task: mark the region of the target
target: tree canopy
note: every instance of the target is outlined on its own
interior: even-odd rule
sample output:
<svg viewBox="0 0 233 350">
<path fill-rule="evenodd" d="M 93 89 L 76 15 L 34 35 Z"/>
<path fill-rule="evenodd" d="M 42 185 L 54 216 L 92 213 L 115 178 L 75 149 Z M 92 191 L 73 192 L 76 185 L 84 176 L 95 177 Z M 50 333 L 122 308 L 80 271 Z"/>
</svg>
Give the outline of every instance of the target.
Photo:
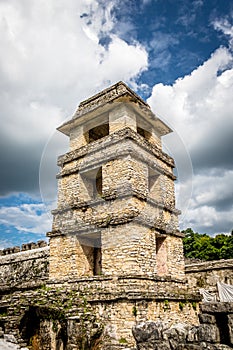
<svg viewBox="0 0 233 350">
<path fill-rule="evenodd" d="M 184 249 L 184 254 L 186 258 L 195 259 L 206 260 L 210 260 L 229 259 L 233 258 L 233 232 L 231 232 L 231 235 L 219 234 L 214 237 L 210 236 L 206 234 L 200 234 L 194 231 L 190 228 L 186 228 L 188 229 L 181 231 L 186 235 L 183 239 Z"/>
</svg>

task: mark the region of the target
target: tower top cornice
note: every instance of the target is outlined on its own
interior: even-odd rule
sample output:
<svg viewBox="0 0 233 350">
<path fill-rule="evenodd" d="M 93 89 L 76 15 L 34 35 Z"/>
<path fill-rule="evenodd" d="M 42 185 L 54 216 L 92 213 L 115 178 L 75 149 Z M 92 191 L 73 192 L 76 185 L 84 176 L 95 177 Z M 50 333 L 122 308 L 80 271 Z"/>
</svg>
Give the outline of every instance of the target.
<svg viewBox="0 0 233 350">
<path fill-rule="evenodd" d="M 121 81 L 120 81 L 115 84 L 105 89 L 80 103 L 78 108 L 76 112 L 72 118 L 76 118 L 86 113 L 90 112 L 90 111 L 99 107 L 122 97 L 128 98 L 131 102 L 134 102 L 149 109 L 150 111 L 150 106 L 138 95 L 123 82 Z"/>
<path fill-rule="evenodd" d="M 150 106 L 138 95 L 123 82 L 120 81 L 115 84 L 105 89 L 98 93 L 83 101 L 79 104 L 78 108 L 71 119 L 63 124 L 57 129 L 68 136 L 69 136 L 72 129 L 94 118 L 99 115 L 108 111 L 115 107 L 113 103 L 125 103 L 130 104 L 131 108 L 133 108 L 138 115 L 140 115 L 150 123 L 160 133 L 161 137 L 173 131 L 160 119 L 152 112 Z"/>
</svg>

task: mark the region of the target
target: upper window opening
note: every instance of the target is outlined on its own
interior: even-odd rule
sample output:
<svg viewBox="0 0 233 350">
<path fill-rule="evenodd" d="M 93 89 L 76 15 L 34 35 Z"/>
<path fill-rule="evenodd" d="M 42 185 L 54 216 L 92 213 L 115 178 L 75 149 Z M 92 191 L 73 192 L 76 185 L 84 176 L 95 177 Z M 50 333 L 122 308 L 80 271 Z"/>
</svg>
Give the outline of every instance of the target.
<svg viewBox="0 0 233 350">
<path fill-rule="evenodd" d="M 145 137 L 145 130 L 142 128 L 138 126 L 137 127 L 137 133 L 144 137 Z"/>
<path fill-rule="evenodd" d="M 151 136 L 151 132 L 142 128 L 139 126 L 137 126 L 137 133 L 144 137 L 146 140 L 149 140 Z"/>
<path fill-rule="evenodd" d="M 104 124 L 97 126 L 93 128 L 88 131 L 89 140 L 89 144 L 90 143 L 99 139 L 103 138 L 105 136 L 109 135 L 109 124 Z"/>
</svg>

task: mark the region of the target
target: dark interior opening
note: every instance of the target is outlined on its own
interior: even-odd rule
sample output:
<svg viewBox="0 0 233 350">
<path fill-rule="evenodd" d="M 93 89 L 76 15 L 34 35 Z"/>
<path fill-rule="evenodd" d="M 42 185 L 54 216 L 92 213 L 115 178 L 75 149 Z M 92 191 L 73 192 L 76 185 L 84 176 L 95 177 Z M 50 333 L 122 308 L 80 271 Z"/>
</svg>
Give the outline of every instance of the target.
<svg viewBox="0 0 233 350">
<path fill-rule="evenodd" d="M 98 171 L 96 177 L 96 191 L 95 195 L 103 196 L 102 195 L 102 166 Z"/>
<path fill-rule="evenodd" d="M 137 133 L 144 137 L 145 137 L 145 130 L 142 128 L 138 126 L 137 127 Z"/>
<path fill-rule="evenodd" d="M 36 311 L 36 308 L 30 307 L 28 311 L 25 313 L 20 322 L 19 328 L 21 336 L 27 343 L 28 346 L 30 342 L 32 338 L 32 337 L 39 333 L 40 324 L 40 320 L 38 315 Z"/>
<path fill-rule="evenodd" d="M 102 261 L 101 261 L 102 256 L 101 249 L 100 247 L 94 247 L 93 252 L 93 275 L 100 275 L 102 271 L 101 267 Z"/>
<path fill-rule="evenodd" d="M 0 321 L 0 327 L 2 330 L 4 334 L 5 332 L 5 322 L 4 321 Z"/>
<path fill-rule="evenodd" d="M 230 346 L 231 346 L 229 330 L 228 323 L 228 318 L 226 313 L 216 313 L 215 315 L 217 326 L 219 330 L 220 334 L 220 343 L 223 344 Z"/>
<path fill-rule="evenodd" d="M 104 125 L 100 125 L 93 128 L 88 131 L 89 140 L 89 144 L 90 143 L 99 139 L 103 138 L 105 136 L 109 135 L 109 124 L 102 124 Z"/>
<path fill-rule="evenodd" d="M 67 339 L 67 325 L 65 321 L 61 324 L 60 322 L 61 314 L 59 310 L 51 309 L 44 307 L 29 307 L 29 311 L 26 311 L 20 322 L 19 329 L 21 337 L 26 341 L 27 345 L 29 345 L 31 349 L 43 349 L 48 347 L 51 345 L 47 343 L 50 342 L 50 329 L 42 326 L 42 322 L 45 320 L 49 321 L 53 320 L 54 325 L 55 322 L 60 323 L 60 328 L 56 332 L 56 350 L 66 349 Z"/>
<path fill-rule="evenodd" d="M 149 140 L 151 136 L 151 132 L 147 130 L 146 130 L 143 128 L 139 126 L 137 126 L 137 133 L 143 137 L 147 140 Z"/>
</svg>

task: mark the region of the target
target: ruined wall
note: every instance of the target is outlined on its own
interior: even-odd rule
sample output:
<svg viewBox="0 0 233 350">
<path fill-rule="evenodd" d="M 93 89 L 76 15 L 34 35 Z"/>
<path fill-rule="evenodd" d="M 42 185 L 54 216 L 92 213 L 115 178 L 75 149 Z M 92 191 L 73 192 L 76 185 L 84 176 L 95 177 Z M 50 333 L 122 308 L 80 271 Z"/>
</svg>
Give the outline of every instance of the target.
<svg viewBox="0 0 233 350">
<path fill-rule="evenodd" d="M 135 349 L 135 343 L 132 333 L 132 327 L 141 320 L 152 320 L 156 321 L 162 318 L 171 325 L 178 321 L 198 324 L 198 299 L 188 294 L 184 284 L 175 279 L 153 278 L 117 277 L 113 277 L 95 276 L 97 277 L 81 278 L 73 281 L 67 280 L 62 283 L 49 283 L 36 287 L 32 285 L 23 288 L 15 286 L 14 290 L 9 289 L 2 293 L 0 300 L 0 326 L 5 334 L 9 334 L 14 337 L 21 346 L 26 346 L 30 344 L 36 344 L 32 349 L 49 350 L 83 350 L 83 344 L 88 344 L 87 349 Z"/>
<path fill-rule="evenodd" d="M 199 290 L 200 288 L 204 288 L 213 293 L 217 294 L 217 282 L 220 282 L 229 284 L 233 284 L 233 259 L 223 260 L 202 262 L 201 263 L 187 264 L 185 267 L 185 274 L 187 278 L 189 286 L 194 292 Z"/>
<path fill-rule="evenodd" d="M 137 350 L 172 350 L 176 349 L 183 350 L 201 350 L 205 349 L 214 350 L 229 350 L 233 348 L 233 307 L 231 303 L 210 303 L 201 305 L 201 313 L 199 314 L 200 324 L 197 326 L 185 323 L 177 323 L 171 326 L 163 320 L 155 322 L 151 321 L 147 322 L 140 322 L 133 327 L 133 332 L 137 345 Z"/>
<path fill-rule="evenodd" d="M 48 276 L 48 264 L 49 248 L 45 242 L 41 241 L 37 243 L 23 244 L 20 251 L 20 247 L 9 248 L 4 250 L 0 251 L 0 276 L 1 290 L 8 287 L 13 288 L 18 285 L 29 282 L 31 283 L 35 283 L 47 280 Z"/>
</svg>

